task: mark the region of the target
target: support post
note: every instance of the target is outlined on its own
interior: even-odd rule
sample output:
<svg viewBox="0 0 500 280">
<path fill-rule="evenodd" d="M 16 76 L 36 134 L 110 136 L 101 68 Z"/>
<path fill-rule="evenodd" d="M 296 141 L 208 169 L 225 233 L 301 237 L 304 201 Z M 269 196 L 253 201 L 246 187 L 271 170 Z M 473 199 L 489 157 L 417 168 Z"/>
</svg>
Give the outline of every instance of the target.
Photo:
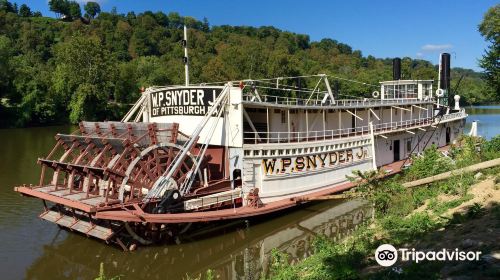
<svg viewBox="0 0 500 280">
<path fill-rule="evenodd" d="M 287 139 L 288 137 L 288 142 L 290 142 L 291 135 L 290 134 L 290 109 L 287 109 L 287 124 L 288 134 Z"/>
<path fill-rule="evenodd" d="M 266 125 L 267 131 L 267 143 L 269 143 L 270 134 L 270 130 L 269 115 L 269 107 L 266 106 L 266 115 L 267 127 Z"/>
<path fill-rule="evenodd" d="M 323 140 L 326 140 L 326 116 L 325 109 L 323 109 Z"/>
<path fill-rule="evenodd" d="M 309 131 L 308 127 L 309 129 L 308 114 L 308 109 L 305 109 L 306 113 L 306 140 L 308 143 L 309 139 Z"/>
<path fill-rule="evenodd" d="M 327 77 L 324 73 L 323 75 L 324 79 L 328 94 L 332 101 L 332 103 L 335 103 L 335 100 Z"/>
<path fill-rule="evenodd" d="M 372 164 L 373 170 L 377 170 L 376 160 L 375 143 L 375 138 L 374 133 L 373 124 L 371 121 L 369 124 L 370 132 L 370 134 L 372 150 Z"/>
<path fill-rule="evenodd" d="M 184 43 L 183 41 L 184 49 L 184 55 L 185 73 L 185 86 L 189 86 L 189 65 L 188 55 L 187 36 L 187 28 L 185 24 L 184 27 Z"/>
<path fill-rule="evenodd" d="M 340 108 L 338 112 L 339 116 L 339 135 L 343 134 L 342 133 L 342 129 L 341 124 L 342 124 L 341 119 L 341 111 Z"/>
</svg>

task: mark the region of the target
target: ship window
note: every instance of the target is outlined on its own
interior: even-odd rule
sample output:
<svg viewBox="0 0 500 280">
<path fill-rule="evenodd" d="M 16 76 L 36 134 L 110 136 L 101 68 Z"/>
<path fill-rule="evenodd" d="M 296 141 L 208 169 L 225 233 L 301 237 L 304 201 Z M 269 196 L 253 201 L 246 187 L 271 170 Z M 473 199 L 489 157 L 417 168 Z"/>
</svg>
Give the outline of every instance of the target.
<svg viewBox="0 0 500 280">
<path fill-rule="evenodd" d="M 410 153 L 412 149 L 411 148 L 411 141 L 412 143 L 411 139 L 408 139 L 407 142 L 407 152 Z"/>
<path fill-rule="evenodd" d="M 385 84 L 384 89 L 385 98 L 390 99 L 391 99 L 395 98 L 394 89 L 394 85 L 386 85 Z"/>
<path fill-rule="evenodd" d="M 249 150 L 245 150 L 244 152 L 245 156 L 249 156 L 250 155 L 250 151 Z"/>
<path fill-rule="evenodd" d="M 259 150 L 254 150 L 253 153 L 254 156 L 258 156 L 259 154 Z"/>
<path fill-rule="evenodd" d="M 292 153 L 294 154 L 298 151 L 296 149 L 292 149 Z"/>
<path fill-rule="evenodd" d="M 407 87 L 407 97 L 410 98 L 416 98 L 417 96 L 418 86 L 415 84 L 408 84 Z"/>
<path fill-rule="evenodd" d="M 268 152 L 268 150 L 263 150 L 262 153 L 262 155 L 267 156 Z"/>
<path fill-rule="evenodd" d="M 286 114 L 285 110 L 281 110 L 281 122 L 282 124 L 286 123 L 286 116 L 285 112 Z"/>
<path fill-rule="evenodd" d="M 281 155 L 283 154 L 283 150 L 279 149 L 281 150 L 278 150 L 278 154 Z"/>
<path fill-rule="evenodd" d="M 270 153 L 271 155 L 275 155 L 275 150 L 271 150 Z"/>
</svg>

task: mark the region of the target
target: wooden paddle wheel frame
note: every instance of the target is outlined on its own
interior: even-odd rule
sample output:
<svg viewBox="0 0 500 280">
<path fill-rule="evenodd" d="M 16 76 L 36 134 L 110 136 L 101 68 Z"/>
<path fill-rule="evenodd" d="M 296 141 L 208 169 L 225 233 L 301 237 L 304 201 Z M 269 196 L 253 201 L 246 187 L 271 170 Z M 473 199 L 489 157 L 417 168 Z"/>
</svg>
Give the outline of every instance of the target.
<svg viewBox="0 0 500 280">
<path fill-rule="evenodd" d="M 98 220 L 93 217 L 97 212 L 113 209 L 150 211 L 157 205 L 158 200 L 144 202 L 144 197 L 177 156 L 184 150 L 183 146 L 190 138 L 178 130 L 179 124 L 103 122 L 81 122 L 78 131 L 70 135 L 56 134 L 56 144 L 47 157 L 37 159 L 42 168 L 39 185 L 22 186 L 15 189 L 20 193 L 43 199 L 45 210 L 40 217 L 70 229 L 108 241 L 124 228 L 137 240 L 139 235 L 132 230 L 157 232 L 159 227 L 155 225 L 142 226 L 136 223 L 131 225 Z M 196 168 L 195 148 L 187 152 L 171 178 L 175 184 L 181 184 L 189 174 L 195 172 L 195 177 L 193 191 L 204 186 L 200 167 Z M 196 196 L 194 191 L 185 197 Z M 47 201 L 55 204 L 51 207 L 47 206 Z"/>
</svg>

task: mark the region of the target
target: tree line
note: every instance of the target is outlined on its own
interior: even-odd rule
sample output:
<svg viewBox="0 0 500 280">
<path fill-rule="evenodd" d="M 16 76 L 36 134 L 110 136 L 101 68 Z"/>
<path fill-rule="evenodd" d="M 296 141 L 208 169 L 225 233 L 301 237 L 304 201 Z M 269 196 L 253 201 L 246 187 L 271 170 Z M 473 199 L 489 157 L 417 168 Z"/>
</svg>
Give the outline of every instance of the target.
<svg viewBox="0 0 500 280">
<path fill-rule="evenodd" d="M 317 41 L 311 41 L 309 36 L 280 30 L 271 26 L 256 27 L 240 26 L 210 26 L 207 19 L 200 20 L 173 12 L 169 13 L 147 11 L 139 14 L 132 12 L 120 14 L 114 9 L 108 12 L 102 11 L 97 2 L 86 2 L 83 16 L 78 2 L 65 0 L 51 0 L 48 5 L 56 17 L 44 17 L 23 4 L 20 8 L 6 0 L 0 0 L 0 126 L 26 126 L 62 123 L 75 123 L 81 120 L 92 120 L 119 119 L 140 94 L 140 88 L 156 85 L 183 84 L 183 54 L 181 42 L 183 37 L 183 24 L 189 28 L 190 70 L 191 83 L 270 77 L 291 76 L 324 73 L 372 84 L 391 79 L 392 67 L 392 58 L 379 59 L 372 56 L 363 56 L 361 51 L 352 49 L 349 45 L 327 38 Z M 486 75 L 469 70 L 456 68 L 452 70 L 453 83 L 463 76 L 458 92 L 467 103 L 499 102 L 500 98 L 492 83 L 486 82 Z M 427 61 L 405 57 L 402 61 L 403 79 L 437 79 L 437 66 Z M 375 89 L 362 84 L 349 83 L 339 80 L 340 97 L 367 96 Z M 290 81 L 296 85 L 314 87 L 306 81 Z"/>
</svg>

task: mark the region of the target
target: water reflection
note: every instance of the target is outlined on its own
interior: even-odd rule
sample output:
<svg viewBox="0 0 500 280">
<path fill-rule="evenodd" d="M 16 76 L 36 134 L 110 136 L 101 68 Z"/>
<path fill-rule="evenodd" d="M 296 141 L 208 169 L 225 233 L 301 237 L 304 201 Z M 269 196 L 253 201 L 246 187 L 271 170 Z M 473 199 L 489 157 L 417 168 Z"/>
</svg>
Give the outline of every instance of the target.
<svg viewBox="0 0 500 280">
<path fill-rule="evenodd" d="M 491 105 L 489 106 L 483 106 L 465 107 L 466 111 L 469 115 L 466 125 L 465 130 L 467 134 L 470 130 L 471 122 L 477 120 L 478 122 L 478 134 L 486 139 L 490 139 L 496 135 L 500 134 L 500 123 L 499 125 L 500 117 L 500 105 Z"/>
<path fill-rule="evenodd" d="M 123 279 L 178 279 L 201 274 L 210 268 L 222 279 L 259 279 L 261 274 L 268 271 L 269 256 L 273 247 L 290 254 L 292 263 L 309 256 L 312 252 L 311 243 L 317 234 L 325 235 L 336 241 L 342 239 L 359 226 L 367 217 L 371 217 L 371 208 L 361 201 L 329 202 L 309 205 L 298 210 L 286 212 L 284 217 L 276 218 L 247 227 L 243 224 L 224 234 L 216 234 L 212 237 L 177 245 L 143 248 L 131 253 L 126 253 L 75 234 L 66 235 L 62 238 L 56 238 L 53 243 L 44 246 L 42 255 L 28 268 L 26 278 L 31 279 L 91 279 L 97 275 L 100 262 L 104 262 L 106 273 L 113 275 L 123 275 Z"/>
</svg>

